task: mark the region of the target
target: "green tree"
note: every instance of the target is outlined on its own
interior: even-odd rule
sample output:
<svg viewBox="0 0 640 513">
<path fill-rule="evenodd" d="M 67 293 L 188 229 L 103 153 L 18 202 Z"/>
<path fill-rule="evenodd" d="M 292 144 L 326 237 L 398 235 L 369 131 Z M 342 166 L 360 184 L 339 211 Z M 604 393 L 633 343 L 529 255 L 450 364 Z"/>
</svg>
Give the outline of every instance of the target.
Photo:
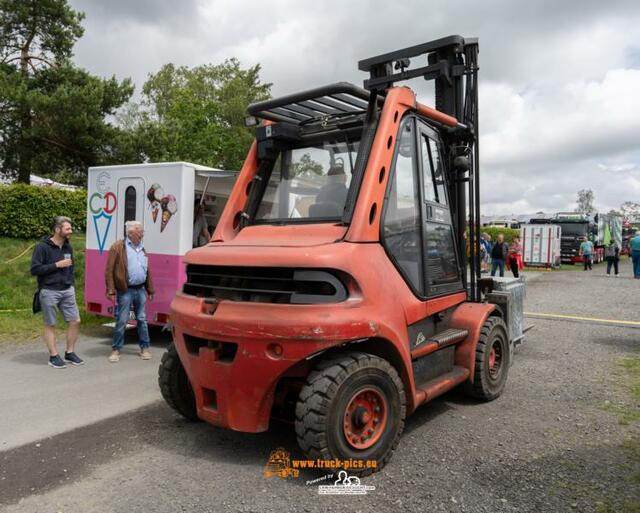
<svg viewBox="0 0 640 513">
<path fill-rule="evenodd" d="M 620 209 L 620 213 L 625 217 L 631 220 L 640 219 L 640 203 L 632 201 L 626 201 L 621 204 Z"/>
<path fill-rule="evenodd" d="M 74 183 L 83 184 L 86 180 L 86 168 L 91 165 L 106 163 L 118 158 L 118 149 L 113 145 L 120 135 L 118 129 L 105 121 L 105 116 L 115 114 L 117 108 L 131 97 L 134 88 L 129 80 L 101 79 L 73 66 L 71 60 L 74 43 L 83 33 L 81 22 L 84 16 L 70 8 L 66 0 L 0 0 L 0 161 L 2 174 L 17 176 L 18 181 L 28 183 L 30 174 L 38 174 L 54 178 L 62 176 Z"/>
<path fill-rule="evenodd" d="M 244 123 L 248 104 L 269 98 L 271 84 L 262 84 L 259 78 L 260 64 L 243 70 L 237 59 L 229 59 L 222 64 L 216 65 L 207 64 L 191 68 L 167 64 L 149 78 L 143 87 L 143 98 L 137 112 L 128 111 L 124 117 L 123 127 L 135 129 L 136 141 L 132 143 L 133 147 L 141 149 L 148 160 L 188 160 L 203 164 L 226 169 L 240 169 L 254 134 Z"/>
<path fill-rule="evenodd" d="M 293 176 L 303 176 L 324 175 L 324 168 L 322 164 L 314 160 L 309 153 L 304 153 L 300 158 L 299 162 L 293 163 Z"/>
<path fill-rule="evenodd" d="M 575 210 L 576 212 L 584 214 L 592 214 L 596 212 L 594 204 L 594 192 L 590 189 L 583 189 L 577 192 L 577 206 Z"/>
</svg>

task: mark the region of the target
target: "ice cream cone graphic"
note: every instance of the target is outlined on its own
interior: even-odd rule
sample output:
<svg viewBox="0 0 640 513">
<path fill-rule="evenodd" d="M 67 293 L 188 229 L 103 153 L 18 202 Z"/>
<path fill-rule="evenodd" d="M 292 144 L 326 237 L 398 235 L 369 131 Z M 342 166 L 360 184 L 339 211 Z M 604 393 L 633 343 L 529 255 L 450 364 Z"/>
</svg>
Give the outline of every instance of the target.
<svg viewBox="0 0 640 513">
<path fill-rule="evenodd" d="M 152 218 L 154 223 L 156 222 L 159 210 L 160 210 L 160 202 L 164 196 L 164 192 L 160 184 L 155 183 L 147 190 L 147 198 L 151 204 L 149 205 L 152 210 Z"/>
<path fill-rule="evenodd" d="M 163 232 L 170 219 L 172 215 L 169 211 L 165 210 L 162 213 L 161 228 L 161 232 Z"/>
<path fill-rule="evenodd" d="M 172 216 L 177 212 L 177 205 L 176 198 L 172 195 L 167 195 L 160 200 L 160 205 L 162 209 L 161 227 L 160 231 L 163 232 Z"/>
</svg>

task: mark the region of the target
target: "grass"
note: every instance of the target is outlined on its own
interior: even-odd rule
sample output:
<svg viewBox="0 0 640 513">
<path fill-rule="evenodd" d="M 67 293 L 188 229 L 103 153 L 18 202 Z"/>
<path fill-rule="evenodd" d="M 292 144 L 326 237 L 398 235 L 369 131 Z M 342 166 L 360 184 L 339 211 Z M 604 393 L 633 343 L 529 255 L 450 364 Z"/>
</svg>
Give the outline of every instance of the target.
<svg viewBox="0 0 640 513">
<path fill-rule="evenodd" d="M 635 356 L 622 358 L 618 363 L 619 372 L 615 374 L 620 376 L 623 386 L 628 387 L 630 394 L 630 400 L 624 403 L 606 404 L 602 409 L 616 415 L 620 425 L 629 425 L 640 421 L 640 357 Z"/>
<path fill-rule="evenodd" d="M 640 421 L 640 357 L 626 357 L 621 360 L 620 365 L 625 369 L 627 376 L 627 380 L 630 391 L 631 399 L 630 404 L 620 408 L 618 412 L 619 418 L 619 422 L 626 425 Z M 640 450 L 638 452 L 640 456 Z"/>
<path fill-rule="evenodd" d="M 640 356 L 624 357 L 619 362 L 619 367 L 623 370 L 624 378 L 624 385 L 628 388 L 630 399 L 628 403 L 623 405 L 617 405 L 606 409 L 616 414 L 621 425 L 628 425 L 640 421 Z M 624 441 L 622 445 L 633 463 L 631 467 L 637 469 L 640 462 L 640 439 L 636 433 L 631 433 Z M 640 501 L 634 500 L 622 504 L 622 509 L 613 507 L 608 501 L 598 506 L 597 513 L 619 513 L 636 512 L 640 511 Z M 640 483 L 640 472 L 636 471 L 630 474 L 628 480 L 633 483 Z"/>
<path fill-rule="evenodd" d="M 38 339 L 42 333 L 42 314 L 33 315 L 31 311 L 33 295 L 36 289 L 36 279 L 30 273 L 31 257 L 36 240 L 23 240 L 0 237 L 0 343 L 29 341 Z M 102 317 L 97 317 L 86 313 L 84 307 L 84 276 L 85 234 L 77 233 L 72 236 L 71 242 L 74 252 L 77 302 L 80 310 L 83 332 L 92 332 L 106 320 Z M 65 330 L 65 324 L 59 315 L 58 326 L 59 331 Z"/>
</svg>

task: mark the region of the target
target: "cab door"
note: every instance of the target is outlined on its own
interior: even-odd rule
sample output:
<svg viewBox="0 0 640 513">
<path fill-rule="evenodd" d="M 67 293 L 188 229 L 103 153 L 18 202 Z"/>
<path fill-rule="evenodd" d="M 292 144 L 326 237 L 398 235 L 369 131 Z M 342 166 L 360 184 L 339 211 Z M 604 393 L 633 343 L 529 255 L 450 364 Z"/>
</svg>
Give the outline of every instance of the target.
<svg viewBox="0 0 640 513">
<path fill-rule="evenodd" d="M 417 146 L 422 207 L 423 251 L 423 262 L 425 282 L 424 287 L 426 297 L 438 296 L 463 290 L 462 278 L 455 247 L 452 219 L 447 194 L 446 176 L 438 133 L 424 122 L 417 120 Z"/>
</svg>

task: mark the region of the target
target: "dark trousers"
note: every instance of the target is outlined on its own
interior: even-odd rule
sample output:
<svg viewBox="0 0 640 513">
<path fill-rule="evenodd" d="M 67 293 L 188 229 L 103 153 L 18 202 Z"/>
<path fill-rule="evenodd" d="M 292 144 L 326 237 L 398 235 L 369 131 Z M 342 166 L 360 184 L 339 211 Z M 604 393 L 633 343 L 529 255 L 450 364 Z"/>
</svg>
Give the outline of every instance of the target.
<svg viewBox="0 0 640 513">
<path fill-rule="evenodd" d="M 632 258 L 633 266 L 634 278 L 639 279 L 640 279 L 640 251 L 636 250 L 632 250 Z"/>
<path fill-rule="evenodd" d="M 590 255 L 584 254 L 583 257 L 584 267 L 585 272 L 587 269 L 592 270 L 592 256 Z"/>
<path fill-rule="evenodd" d="M 512 272 L 514 277 L 517 278 L 519 277 L 518 260 L 514 257 L 509 257 L 508 262 L 509 262 L 509 266 Z"/>
<path fill-rule="evenodd" d="M 618 261 L 619 260 L 614 257 L 607 257 L 607 274 L 610 274 L 611 268 L 613 265 L 615 274 L 616 275 L 620 274 L 619 273 Z"/>
<path fill-rule="evenodd" d="M 498 267 L 499 269 L 500 277 L 504 277 L 504 273 L 505 261 L 501 259 L 497 259 L 493 258 L 491 264 L 491 276 L 495 276 L 496 270 Z"/>
</svg>

